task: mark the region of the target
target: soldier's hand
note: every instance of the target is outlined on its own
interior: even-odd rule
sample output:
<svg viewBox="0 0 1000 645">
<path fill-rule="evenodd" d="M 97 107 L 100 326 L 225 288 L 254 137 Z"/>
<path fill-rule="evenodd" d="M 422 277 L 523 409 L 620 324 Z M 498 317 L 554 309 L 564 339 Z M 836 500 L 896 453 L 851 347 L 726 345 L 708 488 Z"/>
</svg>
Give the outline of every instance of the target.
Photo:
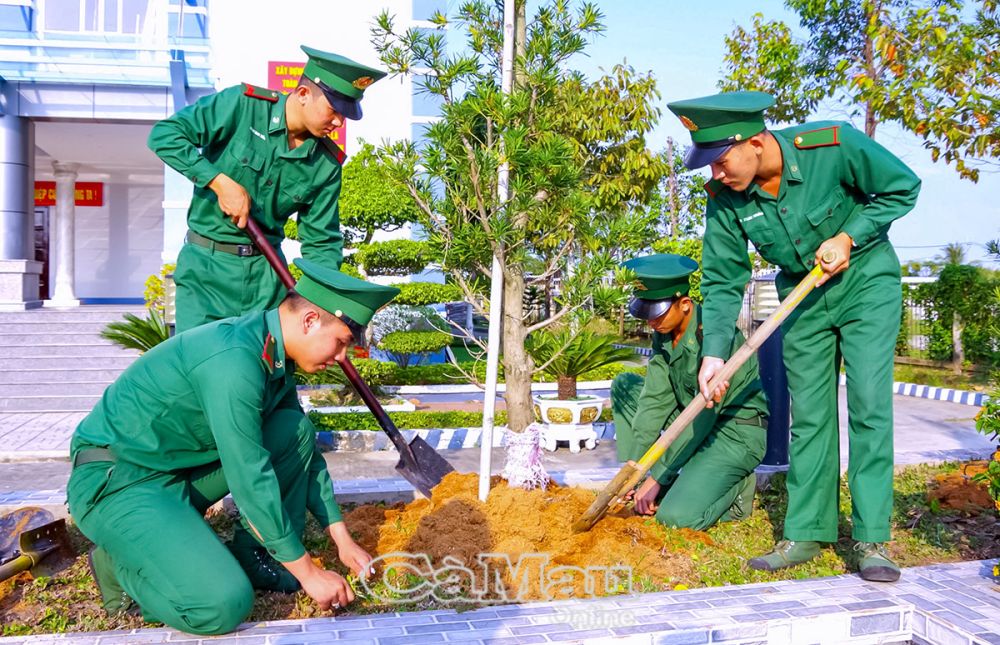
<svg viewBox="0 0 1000 645">
<path fill-rule="evenodd" d="M 353 540 L 345 522 L 341 520 L 328 526 L 326 530 L 329 538 L 336 544 L 340 561 L 358 576 L 363 578 L 374 572 L 372 565 L 372 557 Z"/>
<path fill-rule="evenodd" d="M 658 507 L 655 501 L 662 487 L 654 478 L 650 476 L 643 482 L 637 490 L 634 496 L 635 504 L 635 513 L 642 515 L 651 515 L 655 513 Z"/>
<path fill-rule="evenodd" d="M 220 210 L 240 229 L 244 229 L 249 215 L 250 203 L 250 198 L 244 187 L 223 173 L 219 173 L 207 186 L 217 195 Z"/>
<path fill-rule="evenodd" d="M 846 270 L 849 265 L 853 241 L 847 233 L 842 232 L 825 241 L 818 247 L 815 257 L 816 263 L 822 267 L 823 275 L 817 283 L 818 287 L 834 276 Z"/>
<path fill-rule="evenodd" d="M 335 572 L 315 567 L 311 573 L 300 580 L 303 589 L 317 604 L 322 610 L 337 609 L 344 607 L 355 599 L 354 593 L 346 580 Z"/>
<path fill-rule="evenodd" d="M 724 360 L 714 357 L 704 356 L 698 376 L 698 382 L 701 393 L 707 401 L 706 407 L 710 408 L 714 407 L 715 403 L 721 403 L 724 396 L 730 385 L 729 381 L 722 382 L 714 391 L 710 391 L 709 385 L 712 380 L 722 369 L 725 364 Z"/>
</svg>

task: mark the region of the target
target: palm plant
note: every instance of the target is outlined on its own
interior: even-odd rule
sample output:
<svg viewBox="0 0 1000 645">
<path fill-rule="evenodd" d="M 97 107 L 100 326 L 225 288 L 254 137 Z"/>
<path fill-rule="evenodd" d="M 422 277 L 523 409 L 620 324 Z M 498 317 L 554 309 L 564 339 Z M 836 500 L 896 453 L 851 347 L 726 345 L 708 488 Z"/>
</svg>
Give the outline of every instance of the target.
<svg viewBox="0 0 1000 645">
<path fill-rule="evenodd" d="M 558 382 L 558 399 L 574 399 L 577 395 L 577 378 L 587 372 L 607 365 L 632 359 L 634 354 L 631 349 L 614 347 L 616 336 L 600 334 L 584 330 L 575 332 L 569 329 L 563 329 L 555 332 L 545 331 L 534 333 L 528 339 L 527 348 L 540 372 L 555 378 Z"/>
<path fill-rule="evenodd" d="M 149 308 L 149 318 L 141 318 L 128 312 L 124 316 L 125 320 L 109 323 L 105 329 L 100 332 L 101 337 L 127 349 L 134 349 L 144 352 L 148 350 L 169 338 L 169 330 L 157 308 Z"/>
</svg>

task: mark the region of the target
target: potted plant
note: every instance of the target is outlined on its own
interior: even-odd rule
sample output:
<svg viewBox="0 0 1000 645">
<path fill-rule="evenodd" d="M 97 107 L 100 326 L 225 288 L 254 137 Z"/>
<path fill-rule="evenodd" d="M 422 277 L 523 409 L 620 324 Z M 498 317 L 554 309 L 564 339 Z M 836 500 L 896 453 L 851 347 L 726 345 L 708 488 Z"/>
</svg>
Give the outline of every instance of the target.
<svg viewBox="0 0 1000 645">
<path fill-rule="evenodd" d="M 554 332 L 546 331 L 532 335 L 529 339 L 528 348 L 540 372 L 555 379 L 557 383 L 557 394 L 553 396 L 541 395 L 533 397 L 536 415 L 543 424 L 542 441 L 547 450 L 554 450 L 559 440 L 569 441 L 571 452 L 579 452 L 581 440 L 591 450 L 596 444 L 596 434 L 593 429 L 593 423 L 600 415 L 606 399 L 592 395 L 577 395 L 577 379 L 586 372 L 633 358 L 631 349 L 614 347 L 616 337 L 584 330 L 576 331 L 563 329 Z"/>
</svg>

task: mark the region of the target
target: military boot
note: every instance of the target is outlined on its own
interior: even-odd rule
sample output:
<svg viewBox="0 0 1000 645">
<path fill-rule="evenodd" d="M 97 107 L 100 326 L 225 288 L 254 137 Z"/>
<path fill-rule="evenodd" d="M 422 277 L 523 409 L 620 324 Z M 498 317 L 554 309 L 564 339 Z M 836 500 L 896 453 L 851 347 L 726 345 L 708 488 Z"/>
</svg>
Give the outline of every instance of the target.
<svg viewBox="0 0 1000 645">
<path fill-rule="evenodd" d="M 742 521 L 747 519 L 752 515 L 753 509 L 753 503 L 756 491 L 756 474 L 752 472 L 743 480 L 741 489 L 730 508 L 726 513 L 724 517 L 724 521 Z"/>
<path fill-rule="evenodd" d="M 900 568 L 888 556 L 885 543 L 878 543 L 858 542 L 853 549 L 860 553 L 859 568 L 860 577 L 868 581 L 885 582 L 896 582 L 900 576 Z"/>
<path fill-rule="evenodd" d="M 98 586 L 102 599 L 102 605 L 110 617 L 118 616 L 127 612 L 134 604 L 133 599 L 128 595 L 119 582 L 114 571 L 114 567 L 109 555 L 104 549 L 94 546 L 88 554 L 88 562 L 92 575 Z"/>
<path fill-rule="evenodd" d="M 820 550 L 820 543 L 813 541 L 799 541 L 781 540 L 770 553 L 749 560 L 748 564 L 752 569 L 767 571 L 773 571 L 807 562 L 818 555 Z"/>
<path fill-rule="evenodd" d="M 227 546 L 247 576 L 254 589 L 290 593 L 298 591 L 301 587 L 297 579 L 282 565 L 278 562 L 245 530 L 237 528 L 232 542 Z"/>
</svg>

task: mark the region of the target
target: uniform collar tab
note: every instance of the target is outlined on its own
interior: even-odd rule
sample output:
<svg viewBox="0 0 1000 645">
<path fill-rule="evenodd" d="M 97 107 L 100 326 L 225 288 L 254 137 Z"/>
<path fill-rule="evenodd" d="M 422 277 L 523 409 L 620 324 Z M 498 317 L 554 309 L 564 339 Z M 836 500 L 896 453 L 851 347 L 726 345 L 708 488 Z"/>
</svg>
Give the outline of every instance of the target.
<svg viewBox="0 0 1000 645">
<path fill-rule="evenodd" d="M 285 373 L 287 360 L 281 330 L 280 321 L 277 308 L 266 312 L 264 318 L 265 335 L 261 358 L 272 379 L 283 377 Z"/>
<path fill-rule="evenodd" d="M 285 109 L 288 98 L 288 94 L 283 94 L 280 99 L 271 106 L 268 128 L 268 132 L 272 134 L 286 129 L 286 124 Z"/>
</svg>

